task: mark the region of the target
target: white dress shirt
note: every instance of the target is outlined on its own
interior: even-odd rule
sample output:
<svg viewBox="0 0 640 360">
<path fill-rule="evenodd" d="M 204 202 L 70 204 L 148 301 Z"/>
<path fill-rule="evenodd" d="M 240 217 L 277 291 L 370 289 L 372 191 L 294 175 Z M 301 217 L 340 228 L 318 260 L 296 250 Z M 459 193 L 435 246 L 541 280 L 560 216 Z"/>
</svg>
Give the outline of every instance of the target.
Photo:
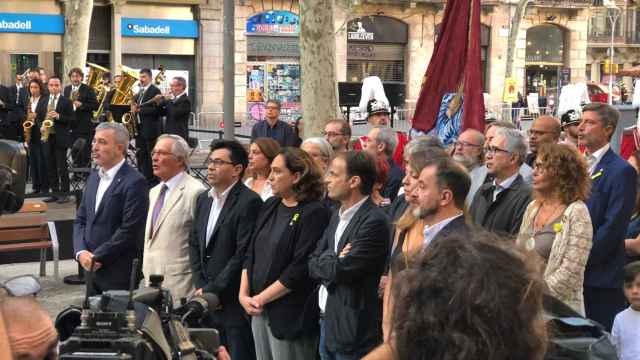
<svg viewBox="0 0 640 360">
<path fill-rule="evenodd" d="M 205 247 L 207 247 L 218 219 L 227 197 L 231 190 L 235 185 L 237 181 L 233 183 L 220 194 L 214 189 L 216 188 L 211 188 L 207 195 L 213 199 L 211 207 L 207 224 L 205 243 Z"/>
<path fill-rule="evenodd" d="M 340 208 L 338 214 L 340 219 L 334 236 L 334 252 L 337 254 L 339 242 L 343 234 L 353 217 L 369 197 L 368 195 L 361 200 L 349 208 L 347 209 Z M 322 313 L 324 313 L 328 296 L 328 292 L 325 286 L 321 286 L 319 290 L 319 306 Z"/>
<path fill-rule="evenodd" d="M 505 190 L 509 188 L 516 179 L 519 174 L 517 171 L 515 174 L 501 182 L 500 184 L 497 184 L 495 178 L 492 184 L 496 187 L 495 188 L 493 195 L 493 200 L 494 202 L 497 198 L 498 194 Z"/>
<path fill-rule="evenodd" d="M 186 172 L 182 171 L 177 174 L 166 182 L 161 182 L 159 185 L 161 189 L 163 184 L 167 186 L 167 191 L 166 189 L 164 200 L 165 198 L 165 203 L 170 198 L 172 191 L 174 191 L 177 186 L 182 180 Z"/>
<path fill-rule="evenodd" d="M 33 96 L 31 99 L 31 105 L 30 103 L 31 108 L 31 112 L 35 113 L 36 111 L 37 106 L 40 97 L 34 98 Z"/>
<path fill-rule="evenodd" d="M 423 229 L 424 240 L 423 241 L 423 248 L 426 248 L 433 240 L 439 232 L 451 222 L 464 214 L 461 213 L 454 216 L 443 220 L 433 225 L 425 225 Z"/>
<path fill-rule="evenodd" d="M 59 96 L 59 95 L 60 94 L 56 95 L 51 94 L 50 96 L 49 103 L 52 103 L 52 108 L 55 112 L 55 108 L 56 109 Z"/>
<path fill-rule="evenodd" d="M 273 196 L 273 194 L 270 182 L 266 180 L 263 187 L 262 191 L 259 193 L 257 193 L 261 198 L 263 202 Z M 250 189 L 252 189 L 252 185 L 254 180 L 251 176 L 245 180 L 244 184 Z"/>
<path fill-rule="evenodd" d="M 98 174 L 100 178 L 96 194 L 95 208 L 94 210 L 96 213 L 98 209 L 105 192 L 109 187 L 113 180 L 115 176 L 125 162 L 125 159 L 123 159 L 110 169 L 105 172 L 102 168 L 99 169 Z"/>
<path fill-rule="evenodd" d="M 592 154 L 586 155 L 586 158 L 588 162 L 589 166 L 589 175 L 593 175 L 599 162 L 601 161 L 604 155 L 610 148 L 610 144 L 607 143 L 607 144 L 602 147 L 596 151 Z"/>
</svg>

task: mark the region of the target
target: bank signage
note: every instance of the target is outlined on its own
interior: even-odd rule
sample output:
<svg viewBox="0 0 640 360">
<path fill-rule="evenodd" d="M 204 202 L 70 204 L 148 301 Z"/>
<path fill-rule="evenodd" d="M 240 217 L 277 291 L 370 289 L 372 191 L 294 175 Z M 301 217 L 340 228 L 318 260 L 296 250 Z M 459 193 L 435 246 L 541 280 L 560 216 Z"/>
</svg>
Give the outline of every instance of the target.
<svg viewBox="0 0 640 360">
<path fill-rule="evenodd" d="M 0 13 L 0 33 L 4 32 L 11 33 L 34 33 L 57 34 L 64 34 L 64 19 L 62 15 L 50 15 L 23 13 Z"/>
<path fill-rule="evenodd" d="M 122 36 L 131 37 L 155 37 L 178 38 L 198 38 L 198 29 L 197 22 L 193 20 L 152 19 L 138 18 L 125 18 L 123 17 L 121 21 L 121 30 Z"/>
</svg>

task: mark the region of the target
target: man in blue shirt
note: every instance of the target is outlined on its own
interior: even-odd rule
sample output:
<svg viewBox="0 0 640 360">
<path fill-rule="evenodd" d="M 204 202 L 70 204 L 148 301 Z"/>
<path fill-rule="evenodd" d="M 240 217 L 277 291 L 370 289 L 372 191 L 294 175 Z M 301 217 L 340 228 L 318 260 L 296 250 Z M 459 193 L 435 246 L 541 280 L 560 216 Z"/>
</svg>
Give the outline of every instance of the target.
<svg viewBox="0 0 640 360">
<path fill-rule="evenodd" d="M 254 142 L 256 138 L 265 137 L 275 139 L 282 147 L 289 146 L 293 146 L 296 140 L 296 136 L 292 128 L 285 122 L 278 119 L 279 118 L 281 105 L 278 100 L 267 100 L 266 107 L 265 120 L 257 122 L 252 129 L 251 138 L 251 142 Z"/>
</svg>

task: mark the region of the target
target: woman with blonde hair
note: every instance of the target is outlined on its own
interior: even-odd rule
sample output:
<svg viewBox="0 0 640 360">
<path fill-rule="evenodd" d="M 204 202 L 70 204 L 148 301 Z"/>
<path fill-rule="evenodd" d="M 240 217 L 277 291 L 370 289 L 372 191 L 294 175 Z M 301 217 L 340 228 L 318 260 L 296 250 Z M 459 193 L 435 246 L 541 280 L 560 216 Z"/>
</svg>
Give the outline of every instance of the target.
<svg viewBox="0 0 640 360">
<path fill-rule="evenodd" d="M 533 179 L 533 200 L 528 206 L 525 212 L 517 241 L 518 245 L 538 254 L 547 263 L 543 271 L 543 278 L 550 294 L 568 305 L 580 314 L 585 315 L 583 292 L 584 272 L 592 244 L 593 229 L 591 219 L 585 203 L 590 191 L 591 182 L 586 161 L 573 147 L 565 144 L 545 144 L 540 147 L 534 166 Z"/>
</svg>

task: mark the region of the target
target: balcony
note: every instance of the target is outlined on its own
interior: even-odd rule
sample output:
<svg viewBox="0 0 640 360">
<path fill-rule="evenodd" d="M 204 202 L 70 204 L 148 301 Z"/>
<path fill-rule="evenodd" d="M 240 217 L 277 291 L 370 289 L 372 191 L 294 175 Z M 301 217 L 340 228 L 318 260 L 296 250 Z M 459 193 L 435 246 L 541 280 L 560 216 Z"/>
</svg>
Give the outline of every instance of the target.
<svg viewBox="0 0 640 360">
<path fill-rule="evenodd" d="M 616 46 L 640 46 L 640 11 L 635 8 L 623 8 L 616 22 L 613 41 Z M 603 47 L 608 46 L 611 42 L 611 23 L 608 15 L 610 10 L 603 8 L 594 8 L 589 22 L 588 41 L 589 46 L 596 47 Z"/>
</svg>

